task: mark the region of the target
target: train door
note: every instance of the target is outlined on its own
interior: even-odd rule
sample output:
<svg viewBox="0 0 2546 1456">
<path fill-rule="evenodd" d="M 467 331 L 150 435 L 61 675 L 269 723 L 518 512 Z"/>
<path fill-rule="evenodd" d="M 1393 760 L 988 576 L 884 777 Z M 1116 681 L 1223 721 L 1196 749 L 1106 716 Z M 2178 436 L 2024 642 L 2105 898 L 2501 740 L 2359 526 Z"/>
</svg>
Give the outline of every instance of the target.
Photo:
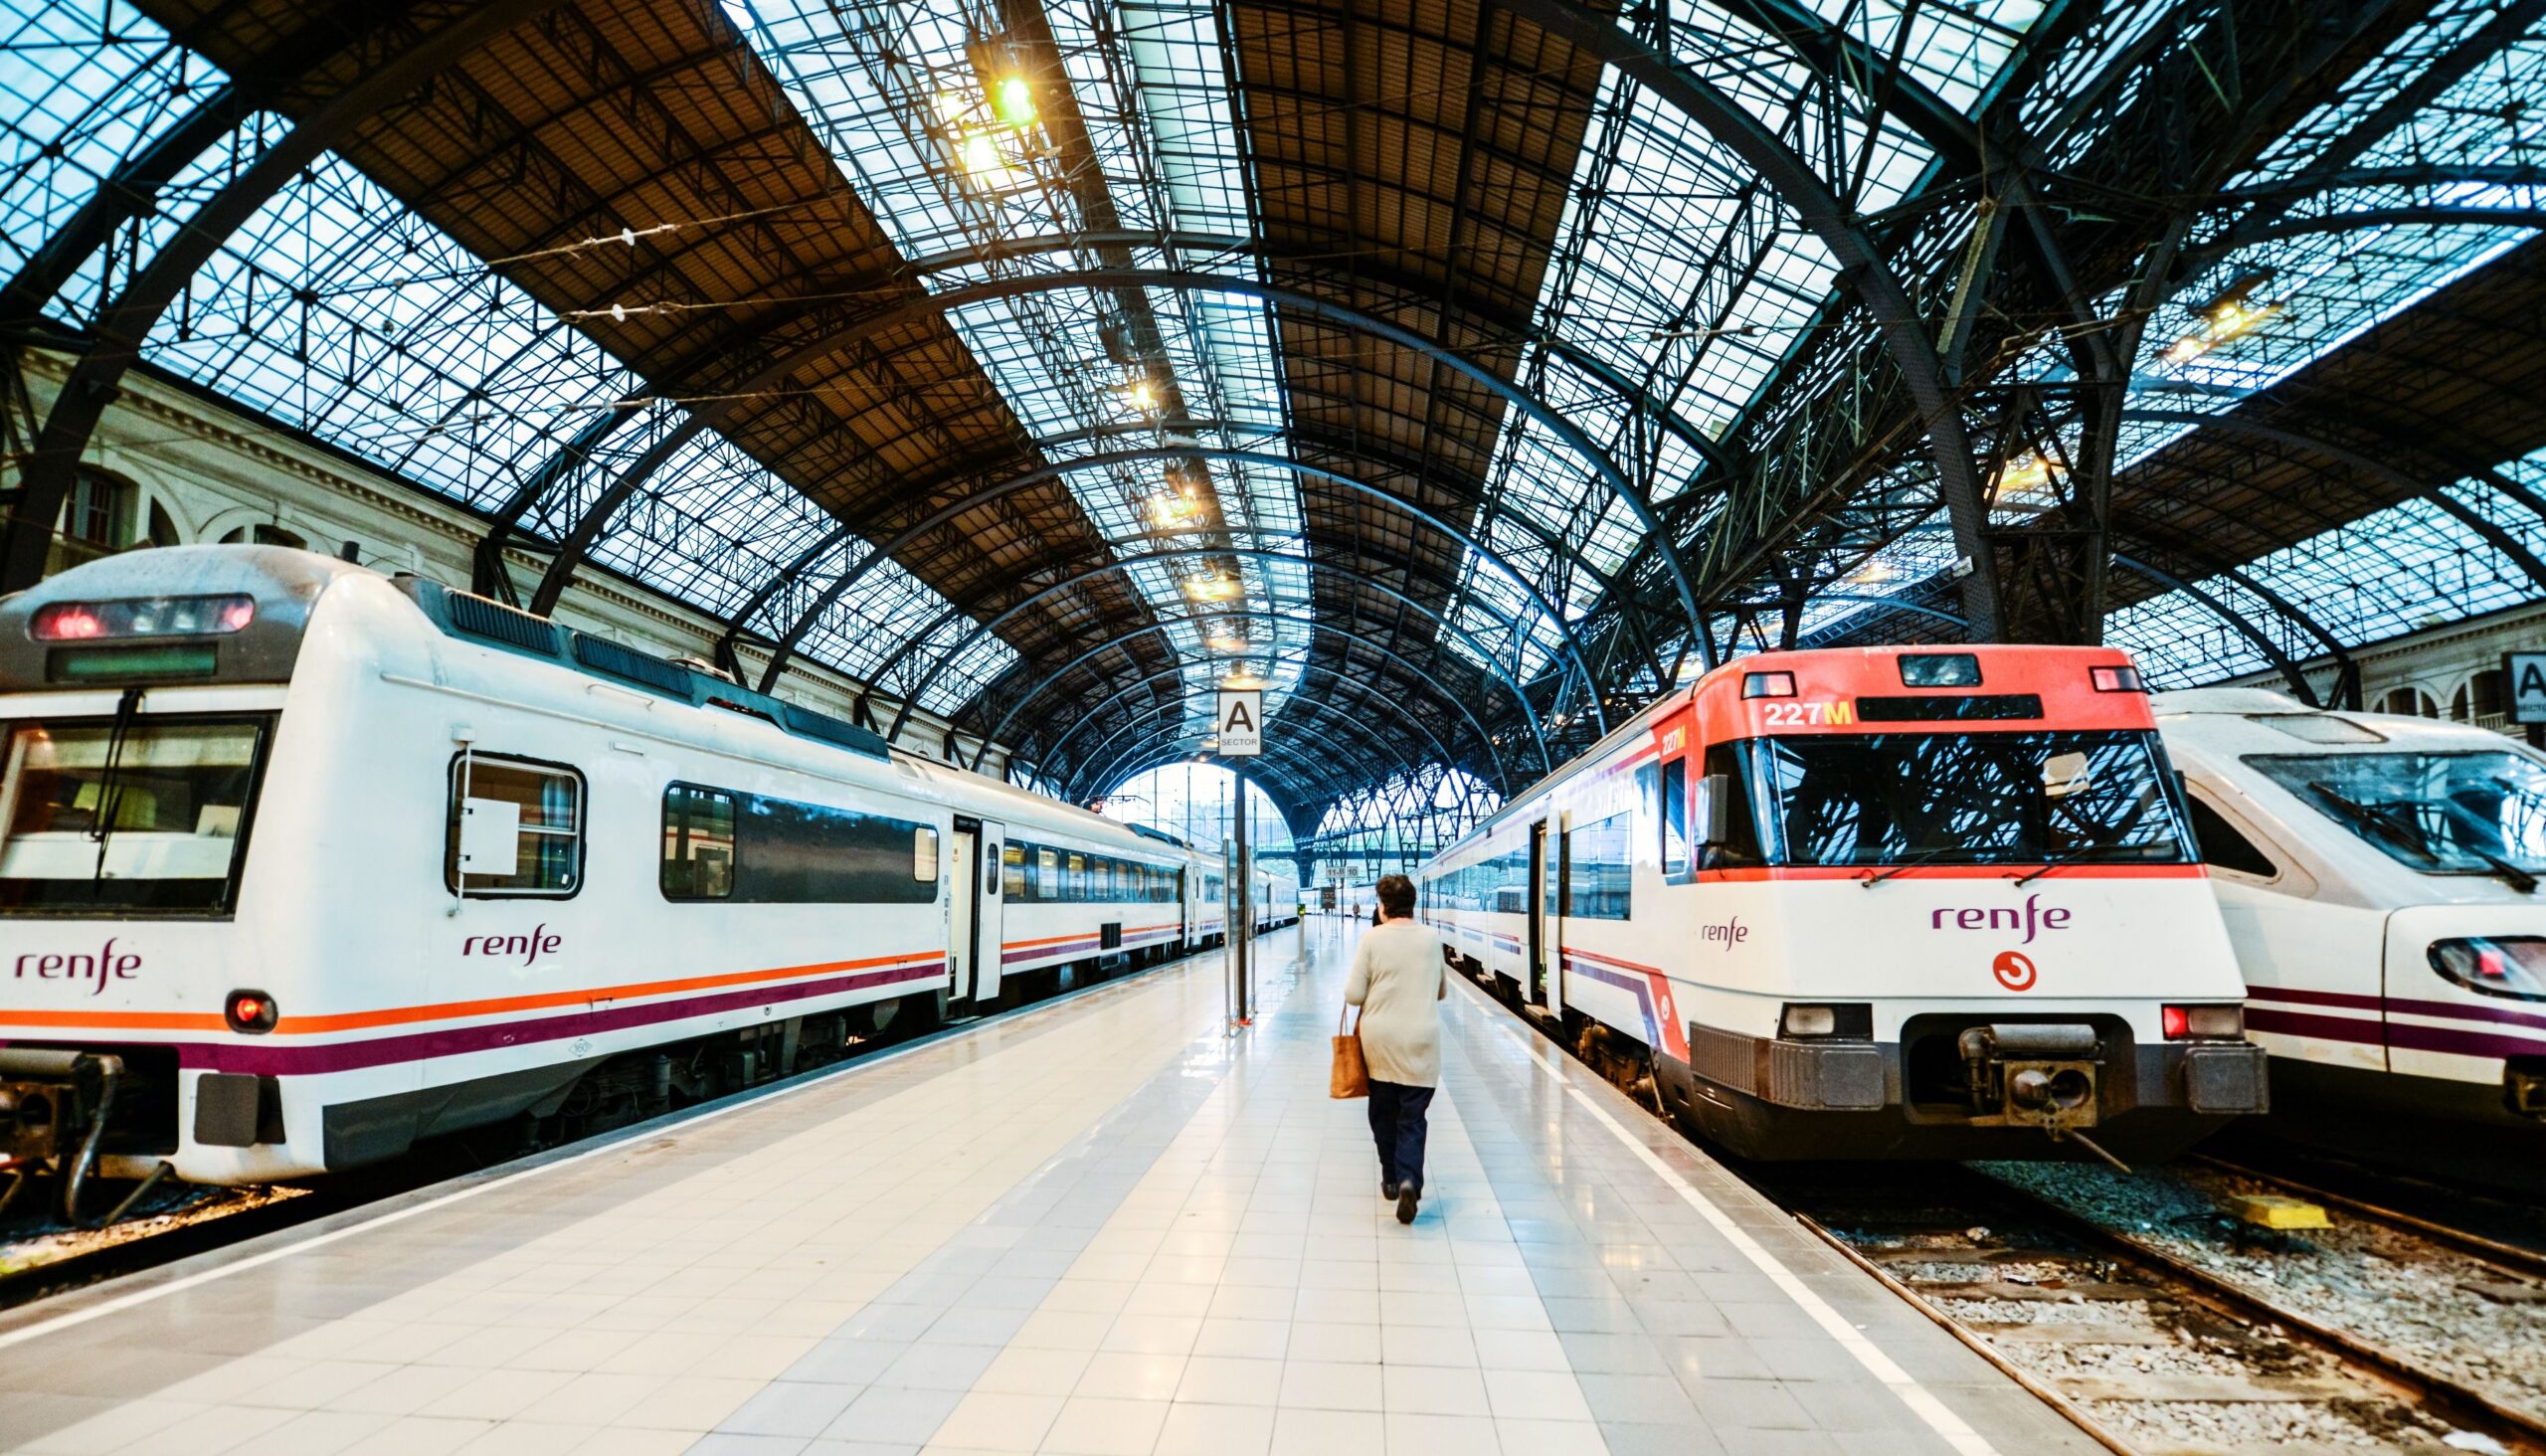
<svg viewBox="0 0 2546 1456">
<path fill-rule="evenodd" d="M 1546 969 L 1558 929 L 1545 889 L 1560 861 L 1560 846 L 1550 840 L 1547 820 L 1538 820 L 1531 825 L 1529 848 L 1529 878 L 1526 893 L 1527 918 L 1526 959 L 1521 996 L 1526 1003 L 1544 1005 L 1546 1001 Z"/>
<path fill-rule="evenodd" d="M 1540 876 L 1534 888 L 1538 920 L 1543 924 L 1542 949 L 1532 967 L 1530 1001 L 1539 1006 L 1549 1006 L 1552 990 L 1560 974 L 1563 948 L 1562 895 L 1566 852 L 1563 818 L 1559 816 L 1540 826 L 1545 842 Z"/>
<path fill-rule="evenodd" d="M 1549 951 L 1543 980 L 1546 992 L 1541 1003 L 1559 1013 L 1567 1002 L 1565 940 L 1567 930 L 1565 922 L 1570 912 L 1567 886 L 1573 849 L 1569 812 L 1556 815 L 1551 827 L 1552 851 L 1543 889 L 1546 912 L 1551 927 Z"/>
<path fill-rule="evenodd" d="M 980 871 L 983 859 L 981 820 L 958 817 L 954 824 L 947 875 L 950 903 L 948 949 L 950 980 L 948 995 L 950 1001 L 963 1004 L 973 999 L 980 944 Z"/>
<path fill-rule="evenodd" d="M 974 957 L 974 995 L 978 1002 L 988 1002 L 1000 993 L 1003 958 L 1003 912 L 1007 896 L 1005 835 L 1002 825 L 985 822 L 977 830 L 979 849 L 973 880 L 975 903 L 973 939 Z M 1018 880 L 1022 879 L 1020 858 Z"/>
</svg>

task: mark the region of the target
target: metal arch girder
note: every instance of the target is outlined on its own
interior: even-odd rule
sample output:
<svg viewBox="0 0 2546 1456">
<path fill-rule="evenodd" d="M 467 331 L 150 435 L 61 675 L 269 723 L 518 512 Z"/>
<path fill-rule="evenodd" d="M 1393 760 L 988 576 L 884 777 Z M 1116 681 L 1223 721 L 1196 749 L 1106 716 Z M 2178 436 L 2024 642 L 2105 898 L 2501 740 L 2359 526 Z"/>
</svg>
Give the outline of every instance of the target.
<svg viewBox="0 0 2546 1456">
<path fill-rule="evenodd" d="M 941 654 L 929 673 L 906 694 L 885 736 L 889 742 L 898 734 L 918 700 L 952 662 L 974 642 L 1037 603 L 1083 582 L 1119 573 L 1140 565 L 1171 561 L 1225 557 L 1303 562 L 1313 571 L 1324 572 L 1385 595 L 1436 623 L 1478 654 L 1493 674 L 1518 698 L 1535 735 L 1544 744 L 1543 730 L 1534 707 L 1523 688 L 1472 636 L 1445 615 L 1368 574 L 1266 548 L 1209 546 L 1151 552 L 1118 558 L 1042 588 L 986 622 L 977 624 Z M 1596 694 L 1596 686 L 1586 681 L 1586 689 Z M 948 620 L 943 615 L 930 630 Z"/>
<path fill-rule="evenodd" d="M 1124 783 L 1150 769 L 1164 767 L 1172 756 L 1181 756 L 1182 749 L 1178 746 L 1170 756 L 1160 754 L 1182 735 L 1181 725 L 1160 717 L 1145 724 L 1119 754 L 1105 764 L 1102 771 L 1087 777 L 1088 783 Z M 1247 759 L 1221 759 L 1220 763 L 1238 773 L 1246 773 L 1246 765 L 1271 760 L 1306 782 L 1316 782 L 1315 769 L 1319 761 L 1310 745 L 1285 742 L 1267 744 L 1267 752 Z M 1073 775 L 1072 792 L 1078 792 L 1078 775 Z M 1249 778 L 1272 776 L 1248 774 Z"/>
<path fill-rule="evenodd" d="M 1357 692 L 1357 701 L 1378 703 L 1415 730 L 1430 745 L 1439 763 L 1448 764 L 1456 762 L 1441 738 L 1401 703 L 1350 674 L 1319 663 L 1301 662 L 1290 669 L 1304 674 L 1315 672 Z M 1033 762 L 1040 764 L 1099 712 L 1139 690 L 1170 678 L 1182 679 L 1188 667 L 1184 664 L 1156 671 L 1123 685 L 1119 690 L 1096 703 L 1085 715 L 1048 744 L 1037 744 Z M 1313 705 L 1330 712 L 1342 712 L 1330 704 L 1318 702 Z M 1011 750 L 1012 759 L 1018 750 Z"/>
<path fill-rule="evenodd" d="M 1669 56 L 1605 18 L 1568 0 L 1496 0 L 1499 5 L 1636 81 L 1748 163 L 1794 211 L 1837 263 L 1839 280 L 1870 313 L 1921 417 L 1954 543 L 1974 568 L 1963 580 L 1963 605 L 1973 637 L 1992 641 L 2000 633 L 2000 612 L 1994 567 L 1985 538 L 1985 504 L 1960 411 L 1946 393 L 1942 366 L 1921 317 L 1869 236 L 1808 162 L 1738 102 L 1677 66 Z"/>
<path fill-rule="evenodd" d="M 1149 712 L 1133 711 L 1082 758 L 1063 785 L 1073 803 L 1087 790 L 1091 783 L 1103 783 L 1114 766 L 1109 763 L 1106 772 L 1089 775 L 1088 770 L 1128 732 L 1138 730 L 1145 733 L 1168 725 L 1172 717 L 1179 728 L 1188 705 L 1181 700 L 1152 708 Z M 1321 713 L 1329 715 L 1364 735 L 1362 742 L 1395 760 L 1401 770 L 1411 773 L 1413 765 L 1403 752 L 1351 715 L 1333 707 L 1311 702 Z M 1304 773 L 1314 765 L 1314 759 L 1294 765 Z M 1118 693 L 1100 708 L 1120 699 L 1124 694 Z M 1136 739 L 1132 747 L 1144 747 L 1143 741 Z"/>
<path fill-rule="evenodd" d="M 1469 706 L 1432 675 L 1404 657 L 1335 624 L 1311 620 L 1279 619 L 1363 647 L 1399 664 L 1460 713 L 1493 760 L 1506 797 L 1510 792 L 1510 778 L 1499 747 Z M 1105 639 L 1039 679 L 1035 686 L 1009 706 L 997 725 L 985 737 L 972 766 L 977 772 L 990 744 L 998 740 L 1021 708 L 1063 677 L 1094 658 L 1134 640 L 1204 621 L 1204 616 L 1196 615 L 1150 624 Z M 1240 616 L 1252 620 L 1270 619 L 1270 614 L 1208 614 L 1224 620 Z"/>
<path fill-rule="evenodd" d="M 1840 76 L 1869 97 L 1878 94 L 1891 110 L 1964 175 L 1980 171 L 1986 159 L 1987 142 L 1979 125 L 1877 50 L 1791 0 L 1727 0 L 1726 8 L 1776 36 L 1801 58 L 1826 73 Z"/>
<path fill-rule="evenodd" d="M 1534 603 L 1566 638 L 1586 681 L 1590 680 L 1586 651 L 1570 621 L 1552 607 L 1531 580 L 1498 552 L 1415 501 L 1353 476 L 1291 458 L 1233 448 L 1199 446 L 1158 447 L 1056 462 L 1054 467 L 1064 471 L 1160 458 L 1209 458 L 1258 463 L 1303 474 L 1391 503 L 1475 553 L 1532 597 Z M 1169 432 L 1245 431 L 1340 450 L 1355 448 L 1283 428 L 1212 419 L 1181 419 L 1150 424 L 1109 426 L 1039 441 L 1043 448 L 1125 436 Z M 785 585 L 801 576 L 821 554 L 854 535 L 846 523 L 836 523 L 784 570 L 771 575 L 727 621 L 717 651 L 725 655 L 747 625 Z M 1505 511 L 1499 516 L 1554 554 L 1570 554 L 1573 548 L 1554 532 L 1521 512 Z M 1617 576 L 1577 556 L 1572 567 L 1591 576 L 1626 611 L 1626 598 Z M 1639 616 L 1630 622 L 1658 684 L 1666 674 Z M 1031 471 L 1034 484 L 1052 477 L 1045 470 Z M 983 495 L 974 500 L 979 504 L 998 497 Z"/>
<path fill-rule="evenodd" d="M 412 91 L 461 57 L 546 10 L 562 0 L 483 0 L 331 95 L 196 210 L 105 310 L 56 400 L 22 468 L 15 516 L 0 536 L 0 593 L 24 589 L 41 579 L 55 521 L 69 496 L 90 439 L 152 328 L 188 282 L 226 242 L 291 179 L 380 109 Z"/>
<path fill-rule="evenodd" d="M 913 261 L 905 272 L 922 276 L 989 262 L 1075 252 L 1094 247 L 1147 247 L 1166 252 L 1181 250 L 1246 257 L 1261 262 L 1306 267 L 1329 261 L 1316 254 L 1297 254 L 1271 246 L 1259 239 L 1168 231 L 1058 234 L 996 241 L 973 248 L 950 250 Z M 1660 423 L 1729 478 L 1739 475 L 1739 462 L 1723 445 L 1676 413 L 1665 408 L 1606 363 L 1559 337 L 1530 339 L 1600 382 L 1636 411 Z M 1373 283 L 1417 301 L 1439 303 L 1436 295 L 1359 265 L 1352 271 L 1355 281 Z M 1498 325 L 1518 337 L 1528 337 L 1532 330 L 1502 319 Z"/>
<path fill-rule="evenodd" d="M 1593 713 L 1604 733 L 1608 724 L 1586 653 L 1571 625 L 1530 580 L 1483 542 L 1416 502 L 1350 475 L 1283 456 L 1232 448 L 1210 447 L 1154 447 L 1056 463 L 1056 469 L 1103 468 L 1158 459 L 1208 458 L 1286 470 L 1360 493 L 1394 506 L 1487 561 L 1524 592 L 1542 617 L 1558 631 L 1584 684 L 1593 695 Z M 949 509 L 970 508 L 1000 498 L 1008 490 L 1004 483 L 989 487 Z M 911 637 L 912 641 L 924 640 L 939 627 L 967 610 L 959 605 Z M 766 599 L 756 597 L 728 626 L 727 637 L 733 636 Z M 1299 560 L 1323 570 L 1339 570 L 1292 553 L 1254 553 L 1282 560 Z M 764 676 L 763 691 L 775 680 L 780 664 L 775 662 Z M 1044 471 L 1035 471 L 1034 484 L 1047 477 Z M 1013 616 L 1012 609 L 997 619 L 1001 623 Z M 1245 555 L 1249 552 L 1230 550 L 1220 554 Z M 957 649 L 951 647 L 945 655 L 951 659 Z M 1508 620 L 1517 628 L 1517 616 Z"/>
<path fill-rule="evenodd" d="M 2114 553 L 2113 560 L 2163 586 L 2181 593 L 2202 604 L 2260 649 L 2292 687 L 2303 702 L 2312 707 L 2322 706 L 2318 696 L 2297 665 L 2279 645 L 2250 620 L 2210 593 L 2176 576 L 2124 554 Z"/>
<path fill-rule="evenodd" d="M 2404 471 L 2343 445 L 2265 423 L 2239 420 L 2232 415 L 2212 416 L 2193 412 L 2131 409 L 2121 412 L 2124 419 L 2151 423 L 2174 424 L 2265 440 L 2310 454 L 2385 480 L 2415 498 L 2424 499 L 2460 521 L 2521 569 L 2537 587 L 2546 591 L 2546 563 L 2500 527 L 2448 495 L 2443 487 L 2419 480 Z"/>
<path fill-rule="evenodd" d="M 1161 732 L 1165 730 L 1182 731 L 1177 723 L 1159 718 L 1144 720 L 1136 716 L 1119 727 L 1118 733 L 1140 727 L 1149 737 L 1136 736 L 1114 762 L 1129 762 L 1135 753 L 1158 746 Z M 1272 752 L 1258 756 L 1258 761 L 1268 760 L 1306 779 L 1314 761 L 1302 746 L 1283 744 Z M 1074 773 L 1069 782 L 1058 786 L 1073 803 L 1082 792 L 1081 776 Z M 1121 775 L 1116 784 L 1126 781 L 1140 771 L 1134 770 Z M 1099 774 L 1093 779 L 1101 783 L 1108 775 Z M 1105 746 L 1110 748 L 1114 740 L 1110 737 Z M 1114 764 L 1108 763 L 1109 774 Z"/>
<path fill-rule="evenodd" d="M 1467 724 L 1477 735 L 1477 739 L 1482 745 L 1495 766 L 1495 779 L 1505 785 L 1505 789 L 1510 789 L 1510 767 L 1502 759 L 1502 743 L 1497 743 L 1491 733 L 1484 732 L 1484 723 L 1480 723 L 1466 702 L 1430 672 L 1425 672 L 1404 656 L 1400 656 L 1364 637 L 1348 632 L 1344 632 L 1333 624 L 1319 624 L 1319 632 L 1343 638 L 1356 646 L 1362 646 L 1392 661 L 1396 661 L 1417 679 L 1431 689 L 1433 693 L 1457 710 L 1462 718 L 1467 718 Z M 1157 632 L 1165 627 L 1178 627 L 1173 621 L 1168 624 L 1158 624 L 1150 629 L 1141 629 L 1141 632 L 1129 632 L 1104 641 L 1071 661 L 1045 677 L 1024 697 L 1020 697 L 1008 708 L 1008 712 L 993 733 L 1004 733 L 1015 712 L 1046 690 L 1052 684 L 1084 664 L 1102 653 L 1111 646 L 1119 646 L 1150 632 Z M 1159 672 L 1151 672 L 1148 677 L 1140 677 L 1138 683 L 1155 682 L 1168 674 L 1179 674 L 1195 666 L 1189 661 L 1179 661 L 1176 667 L 1170 667 Z M 1446 758 L 1449 754 L 1449 747 L 1434 733 L 1427 731 L 1423 734 L 1433 745 L 1433 749 Z M 1127 690 L 1116 690 L 1099 702 L 1101 706 L 1103 702 L 1112 702 Z M 1324 671 L 1342 679 L 1342 672 L 1337 672 L 1337 669 L 1324 669 Z M 1420 728 L 1420 720 L 1416 720 L 1409 712 L 1405 717 Z M 1541 742 L 1541 764 L 1546 764 L 1546 753 Z M 1195 619 L 1179 619 L 1179 622 L 1202 622 L 1198 615 Z M 1257 620 L 1271 614 L 1252 614 Z M 1368 684 L 1363 684 L 1366 693 Z M 1399 710 L 1403 710 L 1402 704 Z"/>
<path fill-rule="evenodd" d="M 1169 456 L 1210 455 L 1214 457 L 1256 459 L 1412 508 L 1403 498 L 1348 476 L 1281 457 L 1198 447 L 1191 450 L 1157 448 L 1111 453 L 1047 464 L 972 492 L 945 505 L 881 544 L 877 545 L 818 594 L 776 640 L 776 647 L 763 671 L 762 690 L 768 691 L 805 636 L 823 613 L 856 585 L 868 571 L 920 538 L 982 505 L 1076 471 Z M 1586 687 L 1595 687 L 1586 659 L 1568 625 L 1519 574 L 1506 567 L 1557 625 L 1585 677 Z M 728 638 L 739 635 L 741 622 L 765 604 L 776 583 L 744 606 L 727 628 Z M 836 536 L 849 534 L 844 525 Z"/>
<path fill-rule="evenodd" d="M 1098 268 L 990 279 L 893 304 L 806 345 L 724 392 L 729 401 L 767 390 L 801 370 L 865 339 L 920 318 L 939 316 L 976 303 L 1068 289 L 1142 287 L 1238 294 L 1327 319 L 1422 355 L 1474 381 L 1542 425 L 1591 467 L 1652 538 L 1695 633 L 1703 637 L 1702 616 L 1677 551 L 1662 531 L 1649 503 L 1609 455 L 1538 393 L 1508 380 L 1447 346 L 1407 328 L 1318 295 L 1246 278 L 1181 269 Z M 533 600 L 534 610 L 555 602 L 612 514 L 643 481 L 634 466 L 603 492 L 550 563 Z M 684 440 L 706 426 L 696 411 L 672 440 Z M 668 442 L 647 453 L 649 461 L 668 453 Z M 845 586 L 838 585 L 819 604 L 826 607 Z"/>
</svg>

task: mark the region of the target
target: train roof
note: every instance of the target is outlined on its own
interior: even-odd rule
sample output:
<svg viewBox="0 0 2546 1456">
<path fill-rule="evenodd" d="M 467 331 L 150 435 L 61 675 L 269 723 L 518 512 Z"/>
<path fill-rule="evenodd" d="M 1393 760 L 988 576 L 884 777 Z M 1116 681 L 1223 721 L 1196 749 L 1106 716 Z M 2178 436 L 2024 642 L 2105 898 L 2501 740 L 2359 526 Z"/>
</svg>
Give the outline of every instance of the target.
<svg viewBox="0 0 2546 1456">
<path fill-rule="evenodd" d="M 2236 753 L 2323 753 L 2397 751 L 2464 752 L 2486 750 L 2531 753 L 2526 745 L 2480 726 L 2415 716 L 2312 707 L 2277 691 L 2255 688 L 2208 688 L 2170 691 L 2153 695 L 2150 703 L 2171 748 Z"/>
<path fill-rule="evenodd" d="M 0 692 L 71 686 L 199 685 L 207 682 L 281 683 L 290 679 L 315 604 L 338 583 L 357 580 L 385 586 L 407 600 L 441 636 L 620 687 L 764 722 L 796 739 L 882 765 L 901 764 L 927 782 L 1009 805 L 1051 826 L 1137 850 L 1163 843 L 1193 853 L 1172 836 L 1141 829 L 990 777 L 904 752 L 858 724 L 743 686 L 715 670 L 657 655 L 417 575 L 384 573 L 320 554 L 277 546 L 211 544 L 140 549 L 86 563 L 0 601 Z M 132 640 L 71 643 L 37 642 L 31 627 L 36 614 L 49 606 L 233 596 L 252 598 L 255 612 L 241 629 L 151 637 L 194 647 L 208 668 L 176 679 L 105 675 L 67 683 L 58 669 L 64 651 L 122 651 Z"/>
</svg>

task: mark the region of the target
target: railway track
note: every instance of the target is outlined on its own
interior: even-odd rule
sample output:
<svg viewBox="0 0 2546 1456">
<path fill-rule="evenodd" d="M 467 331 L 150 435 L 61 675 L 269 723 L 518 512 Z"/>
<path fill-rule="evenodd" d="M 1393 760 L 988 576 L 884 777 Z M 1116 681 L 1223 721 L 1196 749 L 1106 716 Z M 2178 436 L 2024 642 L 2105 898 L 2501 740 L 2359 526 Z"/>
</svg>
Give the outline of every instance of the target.
<svg viewBox="0 0 2546 1456">
<path fill-rule="evenodd" d="M 1751 1164 L 1709 1150 L 1818 1235 L 2113 1452 L 2231 1456 L 2366 1450 L 2546 1452 L 2546 1358 L 2535 1372 L 2488 1368 L 2484 1347 L 2546 1350 L 2546 1255 L 2337 1193 L 2313 1199 L 2336 1209 L 2337 1230 L 2312 1236 L 2237 1234 L 2215 1205 L 2226 1182 L 2306 1197 L 2323 1191 L 2227 1164 L 2206 1165 L 2208 1184 L 2159 1172 L 2123 1181 L 2101 1169 L 2065 1165 L 1902 1166 L 1871 1182 L 1859 1166 Z M 2461 1329 L 2449 1357 L 2357 1327 L 2344 1300 L 2319 1298 L 2306 1278 L 2276 1284 L 2256 1270 L 2316 1270 L 2367 1258 L 2444 1286 L 2438 1305 L 2475 1300 L 2499 1319 Z M 2111 1193 L 2115 1184 L 2159 1186 L 2207 1220 L 2200 1232 L 2235 1247 L 2244 1266 L 2226 1271 L 2185 1250 L 2180 1223 L 2155 1236 L 2081 1208 L 2138 1206 Z M 1634 1092 L 1637 1085 L 1568 1046 L 1568 1053 Z M 2373 1301 L 2399 1298 L 2375 1283 L 2362 1286 Z"/>
</svg>

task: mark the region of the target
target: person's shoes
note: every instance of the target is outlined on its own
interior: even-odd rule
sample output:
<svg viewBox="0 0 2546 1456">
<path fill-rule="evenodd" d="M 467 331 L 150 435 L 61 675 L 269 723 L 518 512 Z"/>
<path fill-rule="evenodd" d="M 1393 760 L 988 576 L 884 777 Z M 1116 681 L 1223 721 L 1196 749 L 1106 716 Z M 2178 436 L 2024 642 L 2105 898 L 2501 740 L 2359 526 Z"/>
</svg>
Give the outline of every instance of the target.
<svg viewBox="0 0 2546 1456">
<path fill-rule="evenodd" d="M 1399 1196 L 1399 1184 L 1393 1181 L 1383 1179 L 1380 1185 L 1383 1199 L 1394 1200 Z"/>
<path fill-rule="evenodd" d="M 1419 1195 L 1416 1185 L 1410 1183 L 1401 1185 L 1396 1198 L 1396 1217 L 1399 1224 L 1409 1225 L 1415 1220 Z"/>
</svg>

